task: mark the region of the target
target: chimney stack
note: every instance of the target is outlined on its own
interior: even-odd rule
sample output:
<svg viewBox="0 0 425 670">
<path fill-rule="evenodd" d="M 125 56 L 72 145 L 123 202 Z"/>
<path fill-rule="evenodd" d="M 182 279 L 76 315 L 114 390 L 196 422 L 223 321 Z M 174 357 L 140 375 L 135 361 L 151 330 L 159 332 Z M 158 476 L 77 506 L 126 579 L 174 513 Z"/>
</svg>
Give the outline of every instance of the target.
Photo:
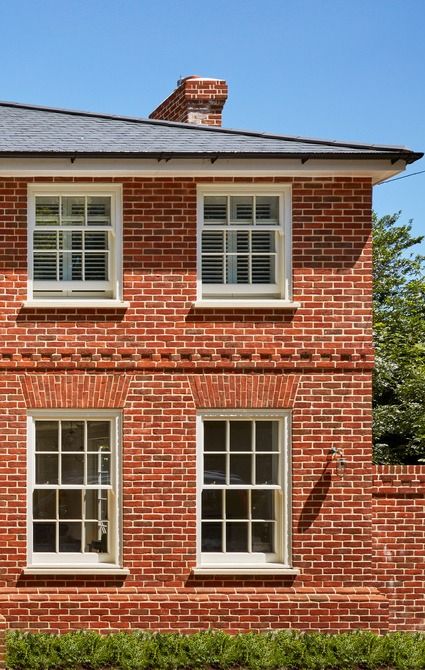
<svg viewBox="0 0 425 670">
<path fill-rule="evenodd" d="M 150 114 L 149 118 L 154 119 L 213 126 L 222 126 L 222 109 L 227 99 L 228 89 L 226 81 L 218 79 L 200 77 L 195 75 L 191 75 L 178 81 L 176 90 L 168 97 Z"/>
</svg>

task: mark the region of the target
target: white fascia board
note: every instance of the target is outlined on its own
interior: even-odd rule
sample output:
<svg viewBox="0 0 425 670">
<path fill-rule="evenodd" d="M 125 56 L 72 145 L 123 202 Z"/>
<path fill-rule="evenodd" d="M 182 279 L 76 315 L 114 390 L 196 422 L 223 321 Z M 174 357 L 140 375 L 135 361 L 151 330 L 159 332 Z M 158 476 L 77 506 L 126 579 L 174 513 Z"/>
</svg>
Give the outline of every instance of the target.
<svg viewBox="0 0 425 670">
<path fill-rule="evenodd" d="M 388 160 L 310 159 L 303 163 L 298 159 L 228 159 L 218 158 L 214 163 L 209 159 L 172 159 L 167 162 L 154 159 L 115 158 L 93 159 L 76 157 L 72 163 L 70 158 L 0 158 L 0 176 L 44 176 L 48 177 L 57 176 L 74 177 L 137 176 L 150 177 L 171 176 L 192 177 L 201 176 L 222 177 L 253 177 L 258 176 L 277 177 L 309 177 L 358 176 L 371 177 L 374 184 L 379 183 L 400 173 L 405 169 L 405 161 L 400 160 L 393 164 Z"/>
</svg>

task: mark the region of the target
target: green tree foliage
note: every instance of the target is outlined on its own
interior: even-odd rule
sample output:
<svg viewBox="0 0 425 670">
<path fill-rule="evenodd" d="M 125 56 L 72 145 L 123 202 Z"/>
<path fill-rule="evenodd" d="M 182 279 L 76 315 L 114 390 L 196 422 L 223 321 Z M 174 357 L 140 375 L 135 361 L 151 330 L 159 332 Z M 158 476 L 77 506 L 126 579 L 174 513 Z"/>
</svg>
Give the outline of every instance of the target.
<svg viewBox="0 0 425 670">
<path fill-rule="evenodd" d="M 399 222 L 400 212 L 380 218 L 373 216 L 373 303 L 376 364 L 374 376 L 374 461 L 380 463 L 416 463 L 425 462 L 425 256 L 418 254 L 414 248 L 424 238 L 412 236 L 411 223 L 403 224 Z"/>
</svg>

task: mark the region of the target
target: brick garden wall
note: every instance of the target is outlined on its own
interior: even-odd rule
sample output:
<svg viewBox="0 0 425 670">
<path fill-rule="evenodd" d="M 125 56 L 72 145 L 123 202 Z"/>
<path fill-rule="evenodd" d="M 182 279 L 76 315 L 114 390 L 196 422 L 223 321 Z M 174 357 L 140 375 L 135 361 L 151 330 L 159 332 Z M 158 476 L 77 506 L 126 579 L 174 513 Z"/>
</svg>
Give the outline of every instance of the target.
<svg viewBox="0 0 425 670">
<path fill-rule="evenodd" d="M 372 361 L 370 309 L 371 287 L 370 225 L 371 187 L 368 178 L 275 179 L 293 185 L 293 270 L 294 298 L 302 307 L 292 312 L 265 309 L 203 310 L 192 308 L 196 295 L 196 178 L 125 178 L 113 180 L 123 184 L 124 256 L 124 299 L 131 304 L 127 310 L 84 309 L 38 310 L 22 307 L 26 294 L 26 215 L 28 179 L 3 179 L 0 183 L 0 304 L 1 430 L 0 489 L 0 610 L 11 628 L 58 630 L 87 627 L 103 630 L 131 627 L 188 631 L 217 626 L 231 630 L 282 628 L 341 630 L 352 628 L 387 629 L 388 599 L 376 587 L 372 557 L 371 375 Z M 195 576 L 195 412 L 212 398 L 215 406 L 292 408 L 293 512 L 292 546 L 294 566 L 301 572 L 294 576 Z M 124 564 L 131 573 L 127 576 L 25 576 L 26 554 L 26 411 L 33 407 L 82 406 L 123 408 L 123 530 Z M 328 451 L 343 447 L 347 468 L 342 478 Z"/>
<path fill-rule="evenodd" d="M 394 630 L 425 630 L 425 468 L 418 466 L 375 466 L 373 476 L 373 487 L 374 559 L 376 586 L 388 597 L 390 603 L 389 618 L 389 629 Z"/>
</svg>

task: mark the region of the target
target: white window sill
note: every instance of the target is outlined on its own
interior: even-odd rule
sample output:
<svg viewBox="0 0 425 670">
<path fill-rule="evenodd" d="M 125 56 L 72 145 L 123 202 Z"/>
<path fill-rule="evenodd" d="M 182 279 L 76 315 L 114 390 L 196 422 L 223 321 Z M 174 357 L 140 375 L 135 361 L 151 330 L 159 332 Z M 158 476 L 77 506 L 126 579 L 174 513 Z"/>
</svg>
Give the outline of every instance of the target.
<svg viewBox="0 0 425 670">
<path fill-rule="evenodd" d="M 65 565 L 61 566 L 51 564 L 53 565 L 28 566 L 24 568 L 23 572 L 27 575 L 80 575 L 98 575 L 102 574 L 107 575 L 120 575 L 124 576 L 130 574 L 128 569 L 117 566 L 104 564 L 104 566 L 99 565 L 83 566 L 67 566 Z"/>
<path fill-rule="evenodd" d="M 61 299 L 59 300 L 51 299 L 49 300 L 29 300 L 24 302 L 23 305 L 25 308 L 46 309 L 90 308 L 115 309 L 125 309 L 129 307 L 131 303 L 118 300 L 107 299 L 103 300 L 89 299 L 75 300 L 77 299 Z"/>
<path fill-rule="evenodd" d="M 276 299 L 236 299 L 232 298 L 220 299 L 207 299 L 198 300 L 191 305 L 195 308 L 211 308 L 224 309 L 247 308 L 269 308 L 287 310 L 294 310 L 300 307 L 302 303 Z"/>
<path fill-rule="evenodd" d="M 296 568 L 285 567 L 280 564 L 271 564 L 265 565 L 251 566 L 247 567 L 235 566 L 230 565 L 226 566 L 221 565 L 216 567 L 212 566 L 196 567 L 192 570 L 193 574 L 198 575 L 291 575 L 295 576 L 300 574 L 300 570 Z"/>
</svg>

